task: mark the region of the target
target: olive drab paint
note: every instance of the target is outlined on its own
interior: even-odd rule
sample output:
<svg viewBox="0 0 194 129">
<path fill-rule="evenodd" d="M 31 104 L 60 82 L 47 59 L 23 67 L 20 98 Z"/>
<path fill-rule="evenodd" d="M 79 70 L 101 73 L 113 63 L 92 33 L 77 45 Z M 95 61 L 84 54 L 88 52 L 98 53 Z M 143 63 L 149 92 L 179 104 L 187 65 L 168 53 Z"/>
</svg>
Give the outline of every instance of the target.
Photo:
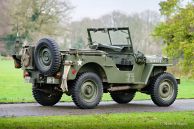
<svg viewBox="0 0 194 129">
<path fill-rule="evenodd" d="M 134 50 L 130 32 L 128 27 L 121 28 L 91 28 L 87 29 L 88 35 L 89 48 L 86 50 L 71 49 L 67 51 L 58 50 L 56 43 L 51 39 L 43 38 L 45 39 L 40 41 L 48 42 L 45 46 L 45 42 L 42 48 L 39 42 L 39 55 L 35 52 L 37 45 L 33 46 L 23 46 L 21 50 L 17 48 L 13 56 L 15 62 L 21 63 L 22 69 L 29 73 L 28 82 L 35 84 L 39 84 L 50 85 L 56 86 L 55 90 L 56 89 L 71 96 L 71 88 L 74 84 L 73 82 L 78 79 L 80 74 L 89 72 L 91 73 L 95 73 L 101 80 L 104 88 L 104 92 L 112 92 L 111 89 L 115 91 L 131 91 L 129 90 L 141 91 L 139 92 L 150 94 L 150 91 L 146 90 L 152 85 L 150 83 L 152 78 L 156 77 L 161 74 L 166 72 L 167 68 L 172 65 L 169 62 L 168 58 L 159 56 L 151 55 L 153 56 L 147 56 L 140 52 L 135 52 Z M 104 37 L 108 38 L 106 42 L 98 41 Z M 39 68 L 35 65 L 37 65 L 36 59 L 37 57 L 40 64 Z M 98 38 L 94 38 L 94 36 L 100 34 L 104 35 Z M 53 60 L 54 58 L 57 64 L 56 66 Z M 62 75 L 58 78 L 56 78 L 56 75 Z M 181 80 L 177 79 L 177 84 Z M 45 70 L 50 70 L 50 74 L 48 71 Z M 113 33 L 119 33 L 118 35 Z"/>
</svg>

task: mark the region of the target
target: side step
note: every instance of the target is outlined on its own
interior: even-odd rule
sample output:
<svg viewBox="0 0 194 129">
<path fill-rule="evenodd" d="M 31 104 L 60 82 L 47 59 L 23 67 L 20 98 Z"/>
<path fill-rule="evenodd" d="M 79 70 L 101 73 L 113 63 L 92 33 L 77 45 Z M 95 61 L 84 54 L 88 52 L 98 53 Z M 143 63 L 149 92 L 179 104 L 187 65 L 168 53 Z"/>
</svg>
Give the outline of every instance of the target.
<svg viewBox="0 0 194 129">
<path fill-rule="evenodd" d="M 116 91 L 120 91 L 132 89 L 130 86 L 121 86 L 119 87 L 111 87 L 108 89 L 106 89 L 110 92 Z"/>
</svg>

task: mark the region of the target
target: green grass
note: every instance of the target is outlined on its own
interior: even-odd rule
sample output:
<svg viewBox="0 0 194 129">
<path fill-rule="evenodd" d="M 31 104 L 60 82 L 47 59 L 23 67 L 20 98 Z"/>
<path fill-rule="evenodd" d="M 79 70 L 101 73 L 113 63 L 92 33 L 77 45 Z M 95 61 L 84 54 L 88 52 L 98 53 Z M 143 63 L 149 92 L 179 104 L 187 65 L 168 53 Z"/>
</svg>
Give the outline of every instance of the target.
<svg viewBox="0 0 194 129">
<path fill-rule="evenodd" d="M 0 118 L 0 129 L 46 129 L 50 128 L 57 129 L 107 129 L 130 129 L 128 128 L 145 129 L 190 129 L 194 128 L 194 112 L 172 112 L 168 113 L 139 113 L 117 114 L 108 114 L 98 115 L 76 116 L 60 116 L 38 117 L 30 117 L 14 118 L 16 117 L 10 118 Z"/>
<path fill-rule="evenodd" d="M 13 61 L 7 60 L 0 60 L 0 103 L 13 102 L 34 102 L 31 91 L 31 84 L 24 83 L 22 70 L 20 69 L 15 69 L 14 66 Z M 194 80 L 188 80 L 184 79 L 179 87 L 179 91 L 178 98 L 194 98 Z M 144 94 L 138 93 L 135 98 L 137 100 L 143 99 L 147 99 L 151 98 L 149 96 Z M 71 98 L 65 95 L 64 94 L 62 101 L 71 101 Z M 111 100 L 109 94 L 104 94 L 103 99 L 104 100 Z"/>
</svg>

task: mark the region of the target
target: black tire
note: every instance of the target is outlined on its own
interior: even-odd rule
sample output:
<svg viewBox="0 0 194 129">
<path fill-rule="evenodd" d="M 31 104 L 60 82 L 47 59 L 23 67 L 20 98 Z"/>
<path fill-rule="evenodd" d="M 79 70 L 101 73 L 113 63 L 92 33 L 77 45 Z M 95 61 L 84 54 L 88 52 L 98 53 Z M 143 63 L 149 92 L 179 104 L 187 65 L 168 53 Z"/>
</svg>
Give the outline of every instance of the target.
<svg viewBox="0 0 194 129">
<path fill-rule="evenodd" d="M 90 109 L 94 108 L 98 105 L 101 100 L 103 93 L 103 85 L 101 80 L 98 75 L 94 74 L 96 73 L 91 73 L 87 72 L 89 73 L 84 73 L 79 75 L 75 81 L 71 88 L 72 99 L 77 106 L 82 109 Z"/>
<path fill-rule="evenodd" d="M 154 77 L 151 81 L 151 86 L 150 90 L 151 96 L 152 101 L 158 106 L 165 106 L 163 107 L 169 106 L 174 103 L 174 102 L 176 99 L 178 92 L 178 87 L 177 82 L 173 75 L 172 75 L 169 73 L 161 73 Z"/>
<path fill-rule="evenodd" d="M 52 85 L 36 84 L 34 84 L 33 87 L 32 91 L 34 99 L 40 104 L 43 106 L 52 106 L 59 102 L 61 98 L 63 93 L 58 91 L 54 90 L 54 86 Z"/>
<path fill-rule="evenodd" d="M 111 92 L 110 94 L 112 99 L 116 102 L 120 104 L 125 104 L 131 102 L 135 96 L 136 92 L 137 91 L 129 91 L 127 92 Z"/>
<path fill-rule="evenodd" d="M 37 68 L 43 75 L 47 76 L 51 76 L 55 74 L 59 69 L 61 64 L 61 57 L 58 45 L 57 44 L 54 40 L 48 38 L 44 38 L 40 40 L 39 40 L 37 45 L 35 49 L 34 56 L 34 58 L 35 64 Z"/>
</svg>

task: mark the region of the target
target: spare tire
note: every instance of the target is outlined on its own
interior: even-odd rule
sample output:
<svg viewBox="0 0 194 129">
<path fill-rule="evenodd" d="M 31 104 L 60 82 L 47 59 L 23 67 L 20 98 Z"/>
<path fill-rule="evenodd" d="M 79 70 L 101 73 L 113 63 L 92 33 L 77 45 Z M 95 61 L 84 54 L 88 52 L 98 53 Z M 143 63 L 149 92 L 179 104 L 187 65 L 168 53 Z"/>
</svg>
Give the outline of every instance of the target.
<svg viewBox="0 0 194 129">
<path fill-rule="evenodd" d="M 34 56 L 34 58 L 35 64 L 37 68 L 43 75 L 47 76 L 51 76 L 55 74 L 59 69 L 61 64 L 61 57 L 58 45 L 57 44 L 55 41 L 49 38 L 44 38 L 39 40 L 35 49 Z"/>
</svg>

